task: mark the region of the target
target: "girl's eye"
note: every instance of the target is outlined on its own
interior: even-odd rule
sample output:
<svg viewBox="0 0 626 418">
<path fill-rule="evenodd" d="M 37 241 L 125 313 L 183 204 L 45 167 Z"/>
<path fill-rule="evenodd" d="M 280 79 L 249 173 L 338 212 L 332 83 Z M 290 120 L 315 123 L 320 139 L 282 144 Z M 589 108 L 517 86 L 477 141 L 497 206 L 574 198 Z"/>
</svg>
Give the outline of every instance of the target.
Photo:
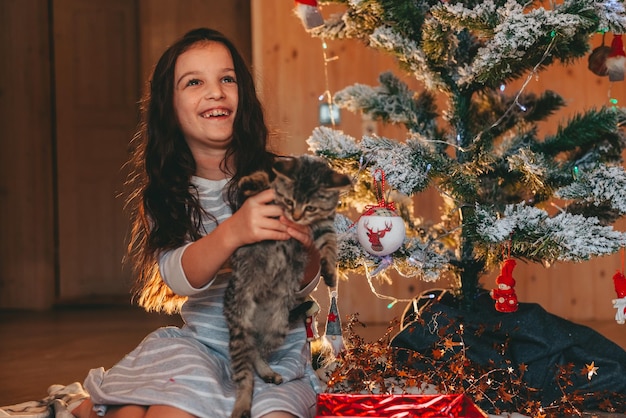
<svg viewBox="0 0 626 418">
<path fill-rule="evenodd" d="M 225 76 L 222 80 L 223 83 L 236 83 L 236 81 L 235 77 L 231 76 Z"/>
<path fill-rule="evenodd" d="M 186 84 L 186 86 L 193 86 L 198 85 L 200 84 L 200 80 L 196 79 L 190 79 Z"/>
</svg>

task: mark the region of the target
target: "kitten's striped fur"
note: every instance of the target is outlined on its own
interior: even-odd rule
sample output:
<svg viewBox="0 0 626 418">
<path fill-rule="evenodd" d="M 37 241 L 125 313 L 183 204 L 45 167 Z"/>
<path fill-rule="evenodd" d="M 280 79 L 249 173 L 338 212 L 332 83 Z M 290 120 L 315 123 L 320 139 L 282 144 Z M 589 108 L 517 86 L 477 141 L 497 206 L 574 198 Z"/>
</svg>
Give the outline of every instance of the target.
<svg viewBox="0 0 626 418">
<path fill-rule="evenodd" d="M 249 417 L 254 385 L 254 371 L 266 382 L 281 383 L 282 377 L 271 369 L 266 361 L 267 355 L 281 345 L 289 329 L 289 313 L 300 301 L 296 300 L 307 262 L 307 252 L 297 240 L 290 239 L 286 241 L 264 241 L 239 248 L 231 258 L 233 274 L 225 295 L 224 312 L 230 331 L 230 342 L 229 346 L 234 380 L 237 386 L 237 396 L 231 418 Z M 334 228 L 334 218 L 340 190 L 352 184 L 347 176 L 333 171 L 323 159 L 306 155 L 278 159 L 274 165 L 275 178 L 271 185 L 266 172 L 256 172 L 238 182 L 241 192 L 246 198 L 270 187 L 275 188 L 276 203 L 284 208 L 285 215 L 294 222 L 311 226 L 314 242 L 320 253 L 321 261 L 321 274 L 328 287 L 336 286 L 336 234 Z"/>
</svg>

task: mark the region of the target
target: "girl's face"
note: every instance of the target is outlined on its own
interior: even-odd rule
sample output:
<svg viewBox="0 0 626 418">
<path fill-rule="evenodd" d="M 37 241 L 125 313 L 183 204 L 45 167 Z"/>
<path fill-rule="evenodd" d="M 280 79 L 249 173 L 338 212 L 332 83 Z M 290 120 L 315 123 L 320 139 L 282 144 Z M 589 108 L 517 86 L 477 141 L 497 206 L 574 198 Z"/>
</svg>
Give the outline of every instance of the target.
<svg viewBox="0 0 626 418">
<path fill-rule="evenodd" d="M 238 87 L 232 58 L 229 50 L 223 44 L 216 42 L 204 42 L 196 45 L 180 55 L 176 61 L 174 75 L 174 95 L 173 99 L 176 116 L 184 136 L 194 156 L 215 150 L 223 150 L 227 148 L 232 138 L 233 132 L 233 126 L 238 104 Z"/>
</svg>

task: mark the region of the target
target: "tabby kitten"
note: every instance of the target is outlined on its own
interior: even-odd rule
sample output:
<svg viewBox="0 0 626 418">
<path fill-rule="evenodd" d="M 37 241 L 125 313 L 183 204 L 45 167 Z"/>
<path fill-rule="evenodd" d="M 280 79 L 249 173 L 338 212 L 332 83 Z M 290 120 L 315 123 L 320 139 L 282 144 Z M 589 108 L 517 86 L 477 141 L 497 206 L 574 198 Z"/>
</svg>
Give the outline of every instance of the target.
<svg viewBox="0 0 626 418">
<path fill-rule="evenodd" d="M 296 299 L 307 262 L 307 252 L 299 241 L 292 239 L 284 241 L 264 241 L 241 247 L 231 257 L 232 277 L 226 290 L 224 301 L 224 313 L 230 332 L 229 346 L 233 379 L 237 386 L 236 401 L 231 418 L 249 417 L 254 387 L 254 370 L 264 381 L 278 384 L 282 382 L 282 376 L 271 369 L 266 360 L 267 356 L 282 344 L 289 329 L 290 312 L 300 301 Z M 336 286 L 336 234 L 334 228 L 334 218 L 340 191 L 351 184 L 349 177 L 332 170 L 323 159 L 306 155 L 298 157 L 288 157 L 277 159 L 273 167 L 276 178 L 270 183 L 267 173 L 259 171 L 241 179 L 239 183 L 240 193 L 246 198 L 270 187 L 276 191 L 275 203 L 283 207 L 285 216 L 294 222 L 311 226 L 315 245 L 319 251 L 321 260 L 321 274 L 328 287 Z"/>
</svg>

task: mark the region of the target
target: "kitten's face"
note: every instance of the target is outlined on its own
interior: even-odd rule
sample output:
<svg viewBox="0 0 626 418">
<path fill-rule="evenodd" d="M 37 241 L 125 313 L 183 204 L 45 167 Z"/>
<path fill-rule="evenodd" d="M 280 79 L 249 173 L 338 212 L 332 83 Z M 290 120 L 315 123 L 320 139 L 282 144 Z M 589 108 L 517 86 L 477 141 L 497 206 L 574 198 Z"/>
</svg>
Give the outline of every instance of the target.
<svg viewBox="0 0 626 418">
<path fill-rule="evenodd" d="M 304 225 L 309 225 L 323 219 L 326 219 L 334 215 L 338 203 L 340 190 L 351 184 L 350 180 L 347 176 L 335 172 L 322 160 L 307 156 L 292 158 L 281 160 L 275 164 L 274 170 L 277 176 L 273 183 L 273 187 L 276 193 L 276 203 L 284 208 L 285 216 L 293 222 Z"/>
<path fill-rule="evenodd" d="M 333 215 L 337 206 L 339 191 L 313 185 L 309 189 L 302 190 L 296 187 L 303 182 L 285 181 L 283 178 L 274 182 L 274 188 L 276 192 L 276 203 L 283 207 L 285 216 L 290 220 L 296 223 L 304 225 L 308 225 L 320 220 L 329 218 Z"/>
</svg>

